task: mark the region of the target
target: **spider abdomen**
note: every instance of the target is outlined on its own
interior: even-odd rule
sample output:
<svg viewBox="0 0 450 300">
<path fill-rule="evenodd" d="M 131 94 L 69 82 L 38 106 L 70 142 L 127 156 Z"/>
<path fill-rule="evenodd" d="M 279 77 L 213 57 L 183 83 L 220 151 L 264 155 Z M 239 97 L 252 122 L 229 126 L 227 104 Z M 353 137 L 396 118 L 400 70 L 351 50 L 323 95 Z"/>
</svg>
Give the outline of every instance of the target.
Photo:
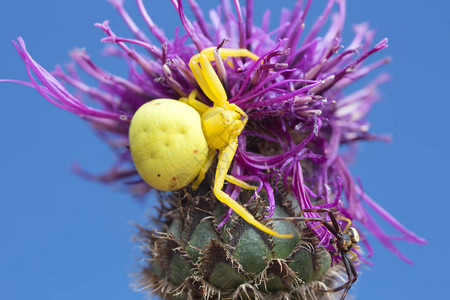
<svg viewBox="0 0 450 300">
<path fill-rule="evenodd" d="M 134 163 L 139 174 L 149 185 L 159 190 L 168 191 L 180 189 L 193 181 L 206 161 L 209 149 L 203 134 L 200 115 L 195 109 L 188 105 L 179 101 L 170 99 L 156 99 L 141 106 L 136 112 L 131 122 L 129 132 L 130 149 Z"/>
</svg>

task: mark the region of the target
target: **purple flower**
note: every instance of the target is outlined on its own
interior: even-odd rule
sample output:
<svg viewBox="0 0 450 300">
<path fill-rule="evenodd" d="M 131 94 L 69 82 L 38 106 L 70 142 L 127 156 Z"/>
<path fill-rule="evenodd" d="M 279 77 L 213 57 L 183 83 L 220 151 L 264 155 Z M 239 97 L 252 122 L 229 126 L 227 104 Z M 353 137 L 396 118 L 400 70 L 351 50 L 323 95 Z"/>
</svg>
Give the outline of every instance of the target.
<svg viewBox="0 0 450 300">
<path fill-rule="evenodd" d="M 258 181 L 268 194 L 269 201 L 268 218 L 275 210 L 274 182 L 280 182 L 294 195 L 302 209 L 315 207 L 336 208 L 343 215 L 374 234 L 385 246 L 404 260 L 410 262 L 393 244 L 393 240 L 401 239 L 420 244 L 427 242 L 408 230 L 369 197 L 349 172 L 347 164 L 354 156 L 354 147 L 359 141 L 386 140 L 386 137 L 370 134 L 366 116 L 379 96 L 376 87 L 388 79 L 388 75 L 380 75 L 366 86 L 350 94 L 345 93 L 345 88 L 390 60 L 384 57 L 370 64 L 365 62 L 368 57 L 387 47 L 387 38 L 373 45 L 374 33 L 365 23 L 354 26 L 355 38 L 344 46 L 341 39 L 346 13 L 345 0 L 329 0 L 321 16 L 312 24 L 305 25 L 305 19 L 313 0 L 298 1 L 292 10 L 282 12 L 279 28 L 269 30 L 269 10 L 264 14 L 261 26 L 253 25 L 253 0 L 248 0 L 245 8 L 237 0 L 224 2 L 206 18 L 195 0 L 187 1 L 195 17 L 192 21 L 185 16 L 183 1 L 170 0 L 180 17 L 185 33 L 177 32 L 171 40 L 153 23 L 141 0 L 136 1 L 150 34 L 158 40 L 157 45 L 136 25 L 126 11 L 121 0 L 110 0 L 133 33 L 135 38 L 124 38 L 115 35 L 107 21 L 95 25 L 107 34 L 102 41 L 115 45 L 107 48 L 106 54 L 123 58 L 129 66 L 129 74 L 125 77 L 114 75 L 96 65 L 82 49 L 76 49 L 71 54 L 74 63 L 65 70 L 59 67 L 51 74 L 31 58 L 21 37 L 14 44 L 26 67 L 31 82 L 19 82 L 33 87 L 50 102 L 85 119 L 99 136 L 110 145 L 117 156 L 117 161 L 105 175 L 93 175 L 75 167 L 79 173 L 89 178 L 108 183 L 121 181 L 130 186 L 133 194 L 142 196 L 151 189 L 139 176 L 133 164 L 128 147 L 128 131 L 131 118 L 139 107 L 150 100 L 160 98 L 180 99 L 199 87 L 188 66 L 191 57 L 206 47 L 246 48 L 260 57 L 257 62 L 234 59 L 232 64 L 225 64 L 226 75 L 221 76 L 231 103 L 236 104 L 248 114 L 249 122 L 258 126 L 248 127 L 239 137 L 239 144 L 230 174 L 240 179 Z M 270 157 L 245 148 L 252 139 L 262 139 L 278 145 L 280 151 Z M 369 207 L 400 232 L 400 236 L 393 237 L 385 233 L 369 213 L 364 205 Z M 333 250 L 330 240 L 333 236 L 323 227 L 312 228 L 324 247 Z M 75 65 L 98 81 L 98 86 L 87 85 L 77 74 Z M 229 186 L 225 191 L 235 199 L 240 191 L 239 187 Z M 96 102 L 95 108 L 86 104 L 84 96 Z M 77 94 L 71 94 L 64 85 L 75 87 Z M 339 152 L 342 144 L 350 147 L 347 153 Z M 366 238 L 362 236 L 370 257 L 372 253 Z M 202 94 L 200 100 L 210 105 L 209 100 Z M 313 207 L 310 199 L 323 203 Z M 315 213 L 306 213 L 307 217 L 321 217 Z M 225 223 L 232 212 L 231 208 L 221 225 Z M 325 22 L 331 18 L 331 24 L 325 29 Z"/>
</svg>

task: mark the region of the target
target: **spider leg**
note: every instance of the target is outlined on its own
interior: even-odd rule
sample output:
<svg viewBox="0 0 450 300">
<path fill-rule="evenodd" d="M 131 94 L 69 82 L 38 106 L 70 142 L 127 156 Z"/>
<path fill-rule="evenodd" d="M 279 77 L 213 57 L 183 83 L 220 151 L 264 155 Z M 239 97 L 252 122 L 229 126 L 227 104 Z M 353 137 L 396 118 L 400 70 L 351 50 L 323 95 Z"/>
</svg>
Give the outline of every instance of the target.
<svg viewBox="0 0 450 300">
<path fill-rule="evenodd" d="M 192 184 L 192 187 L 195 191 L 204 179 L 206 172 L 207 172 L 211 165 L 216 154 L 216 150 L 214 149 L 210 149 L 206 160 L 204 164 L 200 170 L 198 175 L 196 179 Z"/>
<path fill-rule="evenodd" d="M 202 90 L 208 98 L 216 104 L 225 101 L 227 102 L 227 98 L 226 93 L 220 81 L 211 64 L 201 52 L 200 54 L 194 55 L 189 62 L 189 66 L 197 82 Z M 206 72 L 197 64 L 203 60 L 203 64 L 207 66 Z M 208 81 L 213 83 L 213 86 L 210 86 L 206 77 L 204 77 L 208 75 L 213 78 Z"/>
<path fill-rule="evenodd" d="M 291 234 L 280 234 L 264 225 L 258 221 L 240 204 L 233 199 L 227 194 L 222 190 L 226 176 L 237 148 L 237 136 L 223 149 L 219 152 L 218 163 L 215 177 L 214 186 L 214 193 L 219 201 L 227 205 L 247 222 L 252 225 L 264 232 L 271 235 L 281 238 L 291 238 L 294 236 Z"/>
<path fill-rule="evenodd" d="M 344 300 L 353 283 L 357 281 L 358 276 L 355 267 L 347 256 L 346 253 L 341 253 L 345 267 L 347 272 L 348 278 L 349 279 L 347 283 L 342 286 L 343 288 L 345 285 L 345 289 L 340 299 L 340 300 Z"/>
<path fill-rule="evenodd" d="M 229 175 L 227 174 L 225 178 L 226 181 L 233 184 L 241 187 L 248 190 L 256 190 L 257 188 L 258 187 L 249 184 L 244 181 L 241 180 L 231 175 Z"/>
<path fill-rule="evenodd" d="M 220 48 L 219 53 L 222 59 L 225 59 L 229 57 L 247 57 L 253 60 L 257 61 L 259 58 L 258 56 L 246 49 L 240 48 L 240 49 Z M 207 48 L 206 51 L 212 51 L 211 52 L 213 56 L 213 52 L 212 50 L 215 48 Z"/>
<path fill-rule="evenodd" d="M 339 219 L 346 221 L 347 224 L 346 225 L 343 231 L 343 232 L 347 232 L 348 228 L 350 227 L 352 222 L 347 218 L 343 217 L 339 217 Z"/>
<path fill-rule="evenodd" d="M 346 252 L 352 256 L 351 260 L 352 262 L 358 258 L 358 256 L 355 252 L 351 251 Z M 356 245 L 352 247 L 355 248 L 359 248 L 359 245 L 358 247 L 354 247 L 358 245 Z"/>
<path fill-rule="evenodd" d="M 238 49 L 220 48 L 219 50 L 219 54 L 222 59 L 223 60 L 224 60 L 229 57 L 247 57 L 253 60 L 257 61 L 259 58 L 258 56 L 246 49 Z M 227 63 L 230 67 L 234 68 L 234 65 L 232 61 L 227 61 Z"/>
<path fill-rule="evenodd" d="M 343 261 L 346 271 L 348 279 L 348 281 L 340 286 L 336 288 L 328 290 L 325 290 L 319 289 L 319 291 L 329 293 L 334 293 L 343 289 L 345 289 L 340 299 L 340 300 L 344 300 L 347 294 L 353 283 L 357 280 L 358 276 L 355 268 L 348 257 L 345 252 L 339 251 Z"/>
<path fill-rule="evenodd" d="M 223 60 L 229 57 L 247 57 L 255 61 L 259 59 L 259 57 L 250 51 L 246 49 L 242 48 L 237 49 L 227 48 L 220 48 L 219 51 L 220 56 Z M 209 61 L 213 61 L 215 58 L 214 54 L 214 50 L 218 48 L 214 47 L 209 47 L 204 49 L 199 53 L 200 54 L 195 55 L 190 59 L 197 62 L 198 62 L 198 55 L 201 54 L 207 57 Z"/>
<path fill-rule="evenodd" d="M 247 122 L 248 118 L 247 114 L 239 107 L 238 106 L 234 104 L 230 104 L 228 108 L 229 109 L 233 110 L 241 115 L 243 119 L 242 122 L 243 123 L 241 131 L 245 126 Z M 240 130 L 239 133 L 240 135 Z"/>
<path fill-rule="evenodd" d="M 189 66 L 197 82 L 207 97 L 214 102 L 214 106 L 218 106 L 222 107 L 229 104 L 227 100 L 227 94 L 216 72 L 210 62 L 215 60 L 214 52 L 216 48 L 214 47 L 204 48 L 200 53 L 193 56 L 189 62 Z M 247 57 L 253 60 L 257 60 L 260 58 L 246 49 L 233 49 L 221 48 L 218 53 L 223 60 L 229 57 Z"/>
<path fill-rule="evenodd" d="M 323 224 L 326 223 L 330 225 L 334 225 L 330 222 L 326 222 L 322 220 L 324 222 L 320 222 L 322 223 L 318 225 L 311 228 L 310 229 L 312 230 L 322 226 L 326 226 Z"/>
<path fill-rule="evenodd" d="M 304 212 L 308 212 L 327 213 L 329 216 L 331 221 L 334 228 L 334 230 L 330 230 L 331 226 L 326 222 L 322 222 L 322 223 L 331 233 L 337 237 L 337 234 L 341 232 L 342 232 L 341 228 L 338 223 L 335 216 L 334 215 L 331 211 L 331 210 L 324 208 L 311 208 L 307 209 L 303 209 L 300 213 L 300 217 Z"/>
<path fill-rule="evenodd" d="M 189 105 L 199 112 L 200 115 L 204 113 L 208 108 L 209 110 L 209 106 L 201 102 L 196 99 L 198 92 L 195 88 L 189 95 L 186 99 L 185 97 L 179 99 L 180 101 Z"/>
<path fill-rule="evenodd" d="M 228 103 L 227 99 L 227 95 L 223 86 L 216 72 L 207 56 L 201 53 L 199 57 L 199 60 L 202 71 L 202 74 L 215 97 L 209 98 L 214 102 L 214 106 L 221 106 L 225 103 Z"/>
<path fill-rule="evenodd" d="M 321 226 L 323 226 L 325 227 L 337 238 L 338 233 L 335 229 L 334 227 L 333 227 L 327 222 L 321 218 L 317 218 L 299 217 L 285 217 L 281 218 L 271 218 L 268 220 L 284 220 L 288 221 L 307 222 L 320 222 L 321 224 L 315 227 Z"/>
</svg>

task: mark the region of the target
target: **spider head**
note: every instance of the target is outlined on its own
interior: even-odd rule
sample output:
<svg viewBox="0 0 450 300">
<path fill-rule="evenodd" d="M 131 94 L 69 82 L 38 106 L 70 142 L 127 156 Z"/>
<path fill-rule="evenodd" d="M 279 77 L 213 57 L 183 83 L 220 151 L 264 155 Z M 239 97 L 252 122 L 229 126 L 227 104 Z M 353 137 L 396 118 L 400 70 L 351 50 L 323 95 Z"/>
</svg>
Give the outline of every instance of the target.
<svg viewBox="0 0 450 300">
<path fill-rule="evenodd" d="M 245 125 L 241 118 L 241 114 L 233 110 L 219 107 L 211 107 L 201 115 L 203 131 L 209 146 L 214 149 L 221 149 L 229 143 L 233 139 L 239 135 Z"/>
<path fill-rule="evenodd" d="M 353 244 L 354 243 L 358 243 L 359 241 L 360 240 L 358 231 L 353 227 L 349 227 L 347 232 L 350 237 L 350 238 Z"/>
</svg>

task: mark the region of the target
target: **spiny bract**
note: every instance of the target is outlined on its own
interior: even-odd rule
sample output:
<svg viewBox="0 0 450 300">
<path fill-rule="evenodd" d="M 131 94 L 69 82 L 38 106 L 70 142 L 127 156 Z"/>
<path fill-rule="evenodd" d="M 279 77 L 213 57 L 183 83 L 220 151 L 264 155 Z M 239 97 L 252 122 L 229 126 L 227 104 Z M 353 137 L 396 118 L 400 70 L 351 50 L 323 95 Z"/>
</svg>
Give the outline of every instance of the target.
<svg viewBox="0 0 450 300">
<path fill-rule="evenodd" d="M 173 194 L 165 200 L 156 223 L 161 226 L 159 231 L 141 227 L 137 238 L 141 243 L 144 255 L 144 267 L 139 279 L 138 289 L 156 293 L 166 299 L 328 299 L 334 299 L 334 294 L 327 295 L 317 289 L 323 289 L 341 282 L 344 275 L 343 268 L 339 266 L 330 267 L 331 263 L 330 253 L 322 247 L 318 247 L 319 242 L 310 229 L 301 223 L 297 226 L 290 222 L 274 221 L 266 223 L 262 216 L 267 202 L 261 198 L 257 202 L 252 202 L 249 208 L 252 213 L 258 215 L 260 220 L 276 230 L 296 233 L 294 239 L 282 239 L 266 235 L 239 218 L 234 218 L 217 232 L 219 218 L 226 212 L 225 208 L 214 200 L 214 196 L 205 185 L 198 192 L 187 189 Z M 279 205 L 275 208 L 274 217 L 296 216 L 299 212 L 294 198 L 284 193 L 276 195 Z M 252 192 L 243 192 L 240 197 L 247 200 L 252 196 Z"/>
</svg>

